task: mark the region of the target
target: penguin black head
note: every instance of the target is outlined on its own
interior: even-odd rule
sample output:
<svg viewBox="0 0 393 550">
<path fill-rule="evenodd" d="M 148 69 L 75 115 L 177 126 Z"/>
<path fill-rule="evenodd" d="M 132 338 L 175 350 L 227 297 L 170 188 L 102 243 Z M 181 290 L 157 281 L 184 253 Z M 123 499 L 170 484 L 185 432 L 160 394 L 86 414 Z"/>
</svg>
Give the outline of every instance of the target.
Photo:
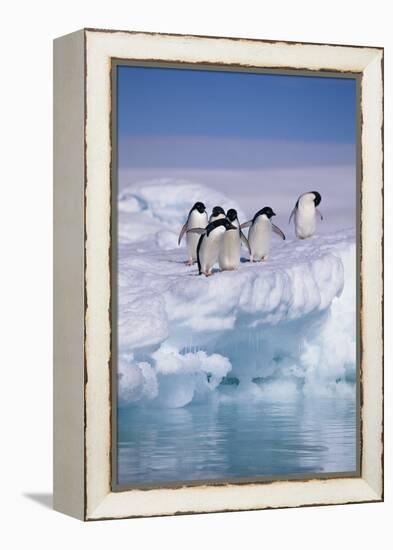
<svg viewBox="0 0 393 550">
<path fill-rule="evenodd" d="M 256 218 L 264 214 L 269 219 L 276 215 L 272 209 L 271 207 L 264 207 L 256 213 L 253 219 L 253 223 L 256 219 Z"/>
<path fill-rule="evenodd" d="M 316 208 L 321 202 L 321 197 L 320 193 L 316 191 L 315 191 L 310 192 L 314 195 L 314 202 Z"/>
<path fill-rule="evenodd" d="M 215 206 L 212 211 L 212 215 L 215 217 L 221 214 L 224 214 L 225 216 L 225 212 L 224 209 L 220 206 Z"/>
<path fill-rule="evenodd" d="M 205 205 L 201 202 L 196 202 L 192 208 L 191 211 L 196 210 L 200 213 L 204 213 L 206 209 Z"/>
<path fill-rule="evenodd" d="M 237 218 L 237 212 L 234 208 L 228 210 L 226 215 L 228 219 L 230 222 L 234 222 Z"/>
</svg>

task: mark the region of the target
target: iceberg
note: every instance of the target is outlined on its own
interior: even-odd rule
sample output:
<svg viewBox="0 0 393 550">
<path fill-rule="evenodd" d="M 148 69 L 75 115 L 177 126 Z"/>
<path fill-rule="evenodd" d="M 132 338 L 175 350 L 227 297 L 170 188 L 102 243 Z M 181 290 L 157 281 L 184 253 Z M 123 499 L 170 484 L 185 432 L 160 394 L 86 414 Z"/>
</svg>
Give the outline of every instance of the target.
<svg viewBox="0 0 393 550">
<path fill-rule="evenodd" d="M 124 189 L 119 195 L 118 292 L 119 405 L 181 407 L 202 399 L 292 399 L 306 394 L 318 396 L 331 395 L 354 399 L 356 395 L 356 236 L 354 229 L 316 236 L 303 241 L 289 238 L 285 241 L 274 240 L 269 260 L 250 264 L 247 251 L 243 249 L 240 267 L 236 272 L 218 272 L 208 278 L 198 275 L 197 266 L 186 266 L 185 244 L 177 245 L 178 234 L 192 204 L 200 199 L 210 210 L 217 204 L 238 210 L 240 222 L 247 220 L 240 207 L 227 197 L 200 184 L 181 180 L 162 179 L 144 182 Z"/>
</svg>

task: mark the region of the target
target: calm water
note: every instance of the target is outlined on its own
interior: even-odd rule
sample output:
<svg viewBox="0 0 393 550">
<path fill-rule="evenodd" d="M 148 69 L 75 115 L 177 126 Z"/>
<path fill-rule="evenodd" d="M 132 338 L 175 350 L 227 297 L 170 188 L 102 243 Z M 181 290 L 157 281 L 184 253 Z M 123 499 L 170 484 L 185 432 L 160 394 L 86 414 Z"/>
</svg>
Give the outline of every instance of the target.
<svg viewBox="0 0 393 550">
<path fill-rule="evenodd" d="M 182 409 L 138 408 L 120 409 L 118 415 L 118 483 L 127 485 L 184 481 L 221 479 L 230 477 L 281 476 L 301 474 L 348 472 L 356 471 L 356 407 L 354 402 L 341 399 L 300 399 L 291 403 L 256 403 L 238 402 L 192 405 Z"/>
</svg>

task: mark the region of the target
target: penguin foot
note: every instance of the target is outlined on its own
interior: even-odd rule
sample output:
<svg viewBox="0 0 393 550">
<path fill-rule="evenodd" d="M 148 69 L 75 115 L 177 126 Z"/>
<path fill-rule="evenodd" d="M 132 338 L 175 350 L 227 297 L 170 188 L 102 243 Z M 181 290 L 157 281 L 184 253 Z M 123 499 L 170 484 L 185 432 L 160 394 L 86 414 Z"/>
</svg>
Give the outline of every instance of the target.
<svg viewBox="0 0 393 550">
<path fill-rule="evenodd" d="M 186 263 L 187 266 L 192 266 L 194 263 L 195 262 L 191 259 L 189 259 Z"/>
</svg>

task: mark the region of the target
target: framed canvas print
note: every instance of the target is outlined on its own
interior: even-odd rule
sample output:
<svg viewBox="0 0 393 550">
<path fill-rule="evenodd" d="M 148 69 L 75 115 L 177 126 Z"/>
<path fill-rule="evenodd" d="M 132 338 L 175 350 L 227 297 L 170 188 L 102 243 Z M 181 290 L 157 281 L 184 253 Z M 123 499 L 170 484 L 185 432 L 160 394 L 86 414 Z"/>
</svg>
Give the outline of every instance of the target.
<svg viewBox="0 0 393 550">
<path fill-rule="evenodd" d="M 378 48 L 84 29 L 54 41 L 55 328 L 54 333 L 54 506 L 58 511 L 86 520 L 382 501 L 383 497 L 383 48 Z"/>
</svg>

